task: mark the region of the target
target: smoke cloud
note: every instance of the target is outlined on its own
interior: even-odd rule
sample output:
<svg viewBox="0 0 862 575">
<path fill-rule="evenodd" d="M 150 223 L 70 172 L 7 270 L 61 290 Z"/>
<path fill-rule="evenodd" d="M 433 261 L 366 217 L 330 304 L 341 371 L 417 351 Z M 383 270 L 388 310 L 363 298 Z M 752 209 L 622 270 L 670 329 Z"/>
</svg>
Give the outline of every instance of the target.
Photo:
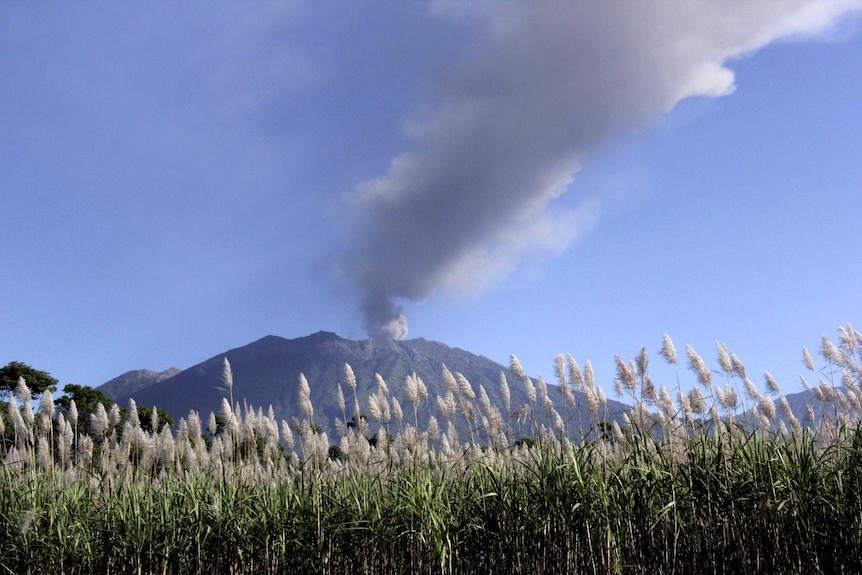
<svg viewBox="0 0 862 575">
<path fill-rule="evenodd" d="M 372 335 L 403 338 L 408 325 L 395 300 L 422 301 L 441 287 L 477 291 L 513 271 L 525 254 L 538 249 L 562 250 L 595 223 L 600 213 L 600 198 L 573 198 L 564 205 L 558 200 L 589 155 L 613 136 L 647 126 L 687 97 L 721 97 L 734 91 L 734 75 L 726 64 L 780 39 L 797 40 L 827 34 L 850 12 L 860 10 L 860 1 L 747 0 L 670 2 L 661 0 L 632 2 L 611 0 L 600 2 L 436 2 L 432 13 L 475 31 L 477 41 L 436 88 L 432 100 L 409 121 L 410 149 L 392 159 L 387 174 L 360 184 L 351 195 L 351 249 L 344 266 L 361 295 L 367 328 Z"/>
</svg>

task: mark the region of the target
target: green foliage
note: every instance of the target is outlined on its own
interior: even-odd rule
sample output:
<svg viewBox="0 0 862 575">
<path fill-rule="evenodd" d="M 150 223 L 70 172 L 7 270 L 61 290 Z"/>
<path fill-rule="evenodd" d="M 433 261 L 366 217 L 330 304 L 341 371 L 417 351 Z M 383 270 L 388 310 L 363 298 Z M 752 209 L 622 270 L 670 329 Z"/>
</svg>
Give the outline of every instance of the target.
<svg viewBox="0 0 862 575">
<path fill-rule="evenodd" d="M 54 400 L 54 404 L 63 410 L 68 413 L 72 401 L 74 401 L 79 414 L 90 414 L 95 413 L 97 404 L 101 404 L 106 410 L 110 410 L 113 404 L 112 400 L 101 392 L 91 387 L 73 384 L 68 384 L 63 388 L 64 395 Z"/>
<path fill-rule="evenodd" d="M 149 434 L 154 431 L 152 424 L 153 418 L 153 409 L 143 406 L 137 408 L 140 428 Z M 157 427 L 156 432 L 160 432 L 166 426 L 170 429 L 174 427 L 175 421 L 167 411 L 161 408 L 156 408 L 157 418 Z"/>
<path fill-rule="evenodd" d="M 28 365 L 21 362 L 13 361 L 0 369 L 0 391 L 8 396 L 17 386 L 19 378 L 23 377 L 31 392 L 32 398 L 36 398 L 46 391 L 54 392 L 57 388 L 58 381 L 47 372 L 35 369 Z"/>
</svg>

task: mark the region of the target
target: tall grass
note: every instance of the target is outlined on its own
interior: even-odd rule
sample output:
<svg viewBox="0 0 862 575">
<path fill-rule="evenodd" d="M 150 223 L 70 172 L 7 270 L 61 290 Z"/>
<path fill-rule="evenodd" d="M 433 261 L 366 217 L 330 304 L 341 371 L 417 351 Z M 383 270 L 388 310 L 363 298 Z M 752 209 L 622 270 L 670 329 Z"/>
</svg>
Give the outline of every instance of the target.
<svg viewBox="0 0 862 575">
<path fill-rule="evenodd" d="M 271 413 L 227 401 L 205 426 L 194 411 L 173 429 L 146 433 L 133 418 L 97 410 L 85 435 L 78 433 L 75 411 L 54 413 L 49 395 L 34 413 L 28 401 L 7 404 L 0 437 L 0 571 L 8 573 L 202 574 L 231 573 L 640 573 L 862 573 L 862 429 L 858 426 L 862 393 L 862 336 L 848 324 L 836 345 L 824 338 L 819 352 L 824 364 L 819 370 L 806 349 L 803 360 L 818 381 L 810 387 L 817 400 L 802 420 L 792 413 L 771 376 L 765 375 L 766 393 L 751 382 L 741 361 L 720 344 L 715 371 L 689 346 L 684 357 L 697 384 L 684 394 L 677 375 L 673 392 L 652 382 L 646 350 L 629 363 L 618 358 L 615 388 L 632 406 L 620 426 L 604 410 L 604 392 L 595 382 L 588 361 L 583 371 L 571 357 L 555 361 L 558 387 L 528 380 L 514 357 L 511 366 L 521 381 L 500 383 L 526 386 L 529 404 L 494 406 L 460 374 L 443 373 L 448 388 L 441 398 L 429 398 L 423 382 L 412 375 L 404 382 L 410 406 L 403 410 L 390 396 L 382 377 L 368 407 L 373 422 L 355 414 L 352 427 L 339 422 L 340 437 L 330 439 L 315 425 L 306 382 L 300 400 L 305 419 L 277 422 Z M 566 414 L 582 400 L 592 413 L 591 430 L 570 429 Z M 428 427 L 419 430 L 415 407 L 423 400 L 438 408 Z M 676 369 L 679 357 L 667 336 L 659 354 Z M 345 384 L 355 386 L 352 370 L 345 365 Z M 469 423 L 467 437 L 458 435 L 461 421 Z M 30 397 L 22 381 L 17 397 Z"/>
</svg>

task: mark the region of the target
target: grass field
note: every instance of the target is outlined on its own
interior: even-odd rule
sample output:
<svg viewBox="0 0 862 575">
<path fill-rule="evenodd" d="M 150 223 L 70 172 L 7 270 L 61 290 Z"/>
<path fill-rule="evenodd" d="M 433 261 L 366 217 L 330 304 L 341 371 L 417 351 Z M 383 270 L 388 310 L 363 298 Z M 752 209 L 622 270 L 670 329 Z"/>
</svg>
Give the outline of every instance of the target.
<svg viewBox="0 0 862 575">
<path fill-rule="evenodd" d="M 242 574 L 247 573 L 530 573 L 862 573 L 862 366 L 862 335 L 849 326 L 840 328 L 837 344 L 823 338 L 817 365 L 806 349 L 802 355 L 816 382 L 810 387 L 819 407 L 799 419 L 769 376 L 763 393 L 754 386 L 738 358 L 720 345 L 715 371 L 689 346 L 683 362 L 696 382 L 690 392 L 653 386 L 646 351 L 629 363 L 618 358 L 616 390 L 632 407 L 621 424 L 610 423 L 603 410 L 606 394 L 593 380 L 591 368 L 561 355 L 555 363 L 557 386 L 527 379 L 514 356 L 511 364 L 520 381 L 500 380 L 502 398 L 510 385 L 526 386 L 529 405 L 491 405 L 484 388 L 474 389 L 461 375 L 446 372 L 447 393 L 431 398 L 419 378 L 377 383 L 378 390 L 364 409 L 354 400 L 352 370 L 345 365 L 342 418 L 337 439 L 320 434 L 304 380 L 299 399 L 305 418 L 278 422 L 263 410 L 224 402 L 221 412 L 203 419 L 193 411 L 172 429 L 146 433 L 139 424 L 133 403 L 125 417 L 116 409 L 89 414 L 89 434 L 79 434 L 76 410 L 56 411 L 49 393 L 33 411 L 22 381 L 0 422 L 0 571 L 10 573 Z M 585 401 L 594 417 L 585 439 L 574 444 L 564 413 L 577 401 Z M 427 401 L 437 415 L 419 430 L 416 408 Z M 402 406 L 389 397 L 388 385 L 404 385 L 410 405 Z M 680 360 L 668 336 L 659 355 L 676 368 Z"/>
</svg>

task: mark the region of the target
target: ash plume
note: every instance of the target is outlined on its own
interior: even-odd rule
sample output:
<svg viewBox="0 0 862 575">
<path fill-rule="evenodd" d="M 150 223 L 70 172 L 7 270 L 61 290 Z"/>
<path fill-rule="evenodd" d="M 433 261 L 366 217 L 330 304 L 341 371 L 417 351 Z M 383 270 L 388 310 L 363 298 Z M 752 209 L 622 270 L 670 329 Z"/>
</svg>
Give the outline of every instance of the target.
<svg viewBox="0 0 862 575">
<path fill-rule="evenodd" d="M 573 198 L 564 204 L 559 199 L 585 160 L 609 138 L 646 127 L 687 97 L 721 97 L 734 91 L 734 76 L 727 63 L 780 39 L 798 40 L 830 33 L 846 14 L 860 10 L 860 1 L 781 1 L 764 0 L 667 2 L 658 0 L 634 2 L 467 2 L 443 1 L 432 4 L 434 14 L 475 30 L 477 41 L 436 88 L 424 109 L 409 120 L 410 148 L 391 160 L 387 174 L 360 184 L 350 196 L 352 249 L 346 256 L 346 271 L 360 293 L 369 333 L 398 338 L 406 334 L 406 321 L 395 300 L 421 301 L 442 287 L 476 292 L 514 270 L 523 255 L 539 249 L 558 251 L 591 228 L 600 214 L 601 197 Z"/>
</svg>

